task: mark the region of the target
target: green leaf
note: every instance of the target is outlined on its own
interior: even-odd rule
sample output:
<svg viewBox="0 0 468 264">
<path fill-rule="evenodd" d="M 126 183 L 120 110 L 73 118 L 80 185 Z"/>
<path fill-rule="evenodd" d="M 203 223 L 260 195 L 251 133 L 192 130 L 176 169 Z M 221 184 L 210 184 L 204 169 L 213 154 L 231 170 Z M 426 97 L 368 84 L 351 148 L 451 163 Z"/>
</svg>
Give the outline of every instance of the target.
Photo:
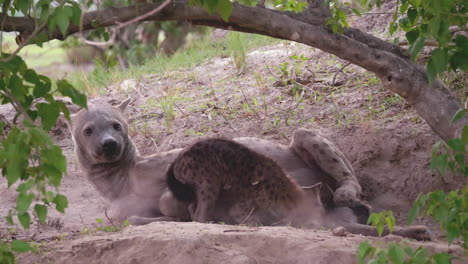
<svg viewBox="0 0 468 264">
<path fill-rule="evenodd" d="M 55 123 L 60 114 L 60 110 L 59 106 L 55 103 L 45 104 L 47 103 L 39 103 L 36 105 L 38 112 L 38 114 L 41 118 L 42 127 L 47 131 L 50 130 Z"/>
<path fill-rule="evenodd" d="M 365 263 L 365 258 L 372 253 L 372 248 L 369 244 L 368 242 L 362 242 L 361 244 L 360 242 L 358 253 L 358 260 L 359 264 L 361 264 Z"/>
<path fill-rule="evenodd" d="M 34 207 L 35 212 L 41 223 L 45 223 L 47 216 L 47 207 L 43 205 L 40 204 L 36 204 Z"/>
<path fill-rule="evenodd" d="M 389 248 L 388 252 L 388 256 L 392 263 L 396 264 L 400 264 L 404 263 L 405 258 L 405 254 L 403 249 L 399 246 L 396 244 L 392 244 Z"/>
<path fill-rule="evenodd" d="M 416 218 L 419 214 L 419 206 L 415 203 L 414 203 L 408 214 L 408 219 L 407 221 L 408 225 L 412 224 Z"/>
<path fill-rule="evenodd" d="M 58 169 L 60 172 L 65 173 L 67 168 L 67 164 L 65 156 L 62 154 L 62 150 L 59 146 L 55 145 L 54 145 L 47 149 L 43 149 L 41 152 L 41 157 L 43 164 L 46 164 L 54 167 Z"/>
<path fill-rule="evenodd" d="M 466 111 L 464 108 L 462 108 L 458 110 L 454 116 L 451 121 L 451 123 L 453 123 L 459 120 L 465 115 Z"/>
<path fill-rule="evenodd" d="M 49 82 L 40 82 L 36 83 L 34 88 L 33 91 L 33 95 L 35 98 L 39 98 L 47 94 L 51 89 L 51 84 L 49 79 Z"/>
<path fill-rule="evenodd" d="M 376 226 L 377 232 L 379 236 L 381 236 L 384 230 L 384 226 L 385 227 L 383 223 L 379 222 Z"/>
<path fill-rule="evenodd" d="M 58 212 L 64 213 L 65 208 L 69 207 L 68 206 L 68 201 L 66 197 L 62 195 L 58 194 L 57 194 L 54 199 L 54 203 L 56 204 L 56 208 Z"/>
<path fill-rule="evenodd" d="M 218 0 L 217 4 L 216 9 L 222 18 L 225 22 L 228 22 L 228 19 L 232 12 L 232 3 L 228 0 Z"/>
<path fill-rule="evenodd" d="M 393 35 L 393 34 L 398 28 L 398 24 L 393 22 L 390 24 L 389 30 L 389 34 L 392 35 Z"/>
<path fill-rule="evenodd" d="M 73 15 L 73 11 L 72 7 L 68 6 L 63 6 L 61 7 L 57 7 L 56 11 L 55 13 L 54 11 L 56 24 L 58 25 L 59 29 L 63 35 L 66 35 L 67 30 L 71 21 L 71 19 Z"/>
<path fill-rule="evenodd" d="M 214 12 L 215 10 L 219 0 L 202 0 L 203 4 L 203 5 L 205 8 L 210 14 Z"/>
<path fill-rule="evenodd" d="M 421 36 L 409 47 L 408 52 L 410 53 L 410 57 L 413 62 L 417 56 L 420 52 L 424 46 L 425 38 L 424 36 Z"/>
<path fill-rule="evenodd" d="M 73 87 L 68 81 L 62 79 L 57 82 L 58 91 L 63 95 L 71 98 L 73 103 L 74 103 L 79 106 L 83 107 L 87 107 L 87 100 L 86 96 Z"/>
<path fill-rule="evenodd" d="M 30 3 L 30 1 L 28 0 L 16 0 L 14 4 L 17 9 L 23 13 L 23 15 L 28 15 L 28 11 Z"/>
<path fill-rule="evenodd" d="M 405 14 L 409 6 L 409 3 L 407 2 L 403 2 L 402 0 L 402 5 L 400 7 L 400 12 L 401 14 Z M 394 12 L 393 18 L 393 22 L 394 20 L 395 22 L 398 17 L 398 12 Z"/>
<path fill-rule="evenodd" d="M 462 136 L 461 137 L 462 141 L 466 146 L 468 143 L 468 127 L 466 124 L 463 128 L 462 132 Z"/>
<path fill-rule="evenodd" d="M 408 31 L 405 35 L 407 39 L 410 44 L 414 43 L 414 41 L 418 38 L 419 34 L 419 30 L 416 29 Z"/>
<path fill-rule="evenodd" d="M 409 21 L 412 25 L 414 25 L 416 21 L 416 19 L 418 16 L 418 11 L 414 8 L 409 8 L 407 14 Z"/>
<path fill-rule="evenodd" d="M 430 168 L 433 170 L 436 169 L 438 169 L 442 175 L 444 175 L 448 164 L 448 154 L 441 154 L 443 155 L 433 157 L 431 160 Z"/>
<path fill-rule="evenodd" d="M 432 59 L 433 58 L 429 58 L 427 62 L 426 68 L 428 80 L 428 83 L 431 85 L 434 81 L 435 80 L 437 75 L 437 71 Z"/>
<path fill-rule="evenodd" d="M 30 69 L 29 69 L 25 71 L 24 75 L 24 79 L 28 82 L 35 84 L 39 82 L 39 80 L 38 76 L 34 70 Z"/>
<path fill-rule="evenodd" d="M 12 225 L 14 224 L 13 219 L 13 217 L 10 210 L 8 214 L 6 217 L 7 224 Z"/>
<path fill-rule="evenodd" d="M 393 232 L 395 224 L 395 219 L 392 213 L 390 216 L 389 214 L 389 216 L 385 218 L 385 221 L 391 233 L 392 232 Z"/>
<path fill-rule="evenodd" d="M 52 144 L 52 141 L 50 137 L 47 133 L 47 132 L 42 129 L 38 127 L 33 127 L 28 130 L 30 136 L 30 140 L 32 144 L 39 145 L 39 146 L 43 145 L 47 146 Z"/>
<path fill-rule="evenodd" d="M 27 212 L 25 212 L 21 214 L 18 214 L 18 218 L 22 226 L 26 229 L 28 229 L 29 228 L 31 219 L 29 213 Z"/>
<path fill-rule="evenodd" d="M 459 227 L 457 225 L 451 224 L 447 226 L 446 234 L 446 238 L 449 244 L 451 244 L 455 238 L 456 238 L 461 235 L 459 234 L 461 233 Z"/>
<path fill-rule="evenodd" d="M 82 11 L 80 7 L 77 2 L 72 2 L 72 15 L 71 20 L 74 25 L 79 25 L 80 23 L 80 22 Z"/>
<path fill-rule="evenodd" d="M 442 253 L 434 254 L 432 257 L 434 260 L 436 264 L 450 264 L 451 262 L 452 256 L 450 254 L 443 252 L 445 253 Z"/>
<path fill-rule="evenodd" d="M 413 6 L 418 7 L 420 5 L 420 1 L 422 0 L 409 0 L 409 1 Z"/>
<path fill-rule="evenodd" d="M 16 208 L 19 213 L 21 213 L 26 212 L 29 208 L 35 196 L 31 193 L 27 194 L 28 193 L 20 193 L 17 198 L 16 201 Z"/>
<path fill-rule="evenodd" d="M 104 223 L 102 222 L 104 221 L 100 218 L 96 218 L 95 221 L 100 224 Z"/>
<path fill-rule="evenodd" d="M 454 138 L 447 141 L 447 145 L 451 147 L 455 152 L 463 153 L 465 150 L 465 145 L 461 139 L 459 138 Z"/>
<path fill-rule="evenodd" d="M 40 170 L 47 176 L 48 183 L 53 186 L 58 187 L 60 186 L 62 178 L 62 172 L 57 169 L 54 165 L 47 164 L 43 164 L 40 166 Z"/>
<path fill-rule="evenodd" d="M 361 13 L 359 12 L 360 11 L 354 8 L 353 8 L 351 9 L 353 13 L 355 13 L 357 16 L 361 16 Z"/>
<path fill-rule="evenodd" d="M 439 48 L 437 48 L 433 50 L 431 58 L 434 65 L 435 71 L 436 69 L 437 74 L 444 72 L 446 68 L 448 61 L 448 56 L 446 50 L 443 50 Z"/>
<path fill-rule="evenodd" d="M 33 249 L 30 245 L 30 244 L 22 240 L 13 240 L 11 243 L 11 248 L 13 251 L 20 252 L 27 252 L 32 250 Z"/>
<path fill-rule="evenodd" d="M 441 21 L 440 17 L 434 17 L 429 21 L 428 26 L 428 30 L 429 34 L 436 38 L 439 36 L 439 32 L 441 24 Z"/>
</svg>

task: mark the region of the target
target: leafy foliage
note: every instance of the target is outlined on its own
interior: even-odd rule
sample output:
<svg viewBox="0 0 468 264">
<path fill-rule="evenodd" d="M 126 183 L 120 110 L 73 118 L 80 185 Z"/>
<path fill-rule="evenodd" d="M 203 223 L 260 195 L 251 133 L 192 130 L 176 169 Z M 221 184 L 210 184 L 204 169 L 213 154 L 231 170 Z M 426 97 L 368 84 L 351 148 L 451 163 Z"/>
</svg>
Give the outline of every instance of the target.
<svg viewBox="0 0 468 264">
<path fill-rule="evenodd" d="M 16 263 L 16 259 L 15 256 L 12 251 L 23 253 L 24 252 L 33 251 L 33 248 L 26 242 L 22 240 L 13 240 L 11 243 L 7 244 L 0 241 L 0 263 L 5 264 L 12 264 Z"/>
<path fill-rule="evenodd" d="M 440 264 L 444 264 L 451 263 L 452 257 L 447 253 L 441 253 L 429 255 L 427 248 L 419 247 L 414 249 L 401 243 L 390 243 L 386 248 L 373 247 L 367 242 L 360 243 L 358 254 L 358 264 L 368 263 L 383 264 L 389 263 L 398 264 L 433 264 L 431 263 Z"/>
<path fill-rule="evenodd" d="M 19 182 L 17 189 L 18 195 L 15 208 L 9 211 L 7 218 L 8 224 L 13 224 L 15 216 L 24 228 L 28 228 L 31 221 L 30 209 L 33 205 L 33 214 L 43 223 L 45 222 L 49 205 L 54 205 L 58 211 L 63 212 L 68 205 L 67 198 L 57 192 L 63 175 L 66 171 L 67 163 L 60 147 L 54 144 L 47 133 L 55 123 L 58 117 L 62 114 L 69 119 L 69 112 L 64 102 L 55 99 L 53 95 L 57 93 L 70 97 L 75 104 L 86 108 L 86 96 L 80 93 L 65 80 L 60 80 L 55 84 L 48 77 L 38 74 L 33 70 L 28 68 L 24 61 L 15 53 L 8 54 L 1 51 L 0 56 L 0 104 L 11 104 L 16 112 L 13 123 L 0 122 L 0 166 L 2 177 L 6 178 L 8 187 Z M 29 0 L 2 0 L 0 4 L 2 12 L 13 16 L 20 14 L 38 19 L 30 40 L 41 46 L 44 36 L 39 33 L 43 28 L 47 28 L 50 35 L 56 31 L 65 34 L 70 25 L 79 25 L 80 18 L 82 13 L 79 3 L 75 1 L 66 1 L 44 0 L 35 1 Z M 21 251 L 28 247 L 23 242 L 19 241 L 10 243 L 11 250 Z M 22 121 L 19 125 L 18 120 Z"/>
<path fill-rule="evenodd" d="M 468 187 L 466 187 L 461 190 L 455 190 L 445 193 L 442 191 L 437 191 L 426 194 L 420 194 L 413 205 L 409 213 L 408 222 L 410 225 L 415 219 L 417 215 L 430 216 L 436 221 L 440 223 L 441 229 L 445 231 L 448 243 L 450 244 L 457 238 L 461 237 L 464 243 L 464 247 L 468 249 L 468 232 L 467 228 L 468 224 Z"/>
<path fill-rule="evenodd" d="M 6 180 L 9 188 L 15 183 L 19 183 L 16 189 L 18 193 L 15 208 L 10 209 L 6 217 L 8 224 L 13 224 L 15 217 L 24 228 L 29 228 L 33 214 L 41 223 L 45 223 L 49 206 L 53 204 L 58 211 L 63 212 L 68 205 L 66 197 L 58 193 L 62 177 L 66 173 L 67 163 L 60 147 L 54 144 L 47 133 L 55 123 L 61 113 L 69 119 L 69 112 L 64 103 L 54 99 L 53 94 L 58 92 L 71 98 L 73 102 L 83 107 L 86 107 L 86 97 L 75 89 L 65 80 L 58 81 L 55 85 L 48 77 L 38 74 L 33 70 L 28 68 L 23 60 L 18 55 L 2 53 L 0 59 L 0 104 L 11 104 L 16 111 L 14 123 L 0 122 L 0 168 L 1 174 Z M 20 240 L 14 240 L 7 244 L 0 242 L 0 263 L 15 263 L 15 257 L 10 251 L 23 252 L 31 250 L 29 244 Z M 20 9 L 20 11 L 25 11 L 15 4 L 12 10 Z M 22 120 L 21 124 L 17 124 L 18 120 Z"/>
<path fill-rule="evenodd" d="M 343 34 L 343 28 L 348 28 L 349 26 L 348 22 L 347 21 L 347 16 L 344 10 L 345 5 L 346 6 L 350 6 L 348 2 L 342 3 L 341 1 L 337 0 L 326 0 L 325 5 L 329 7 L 330 12 L 330 16 L 326 21 L 326 25 L 330 26 L 333 32 Z"/>
<path fill-rule="evenodd" d="M 465 28 L 468 21 L 468 2 L 464 0 L 397 0 L 392 22 L 389 29 L 391 34 L 400 29 L 406 32 L 406 38 L 410 46 L 408 50 L 411 59 L 415 60 L 417 56 L 425 45 L 425 41 L 431 39 L 437 42 L 438 47 L 433 50 L 431 55 L 426 64 L 429 83 L 431 83 L 444 72 L 448 69 L 455 71 L 459 69 L 464 71 L 468 70 L 468 40 L 465 36 L 458 34 L 450 34 L 451 27 Z M 374 2 L 379 8 L 382 2 L 378 0 L 360 0 L 366 7 L 372 7 Z"/>
<path fill-rule="evenodd" d="M 227 22 L 230 15 L 232 11 L 232 3 L 228 0 L 189 0 L 189 4 L 194 5 L 200 6 L 206 9 L 209 13 L 214 13 L 212 12 L 217 11 L 222 18 L 223 20 Z"/>
<path fill-rule="evenodd" d="M 308 5 L 308 3 L 304 1 L 288 0 L 275 0 L 274 5 L 275 9 L 283 11 L 290 11 L 295 13 L 299 13 L 303 11 Z"/>
<path fill-rule="evenodd" d="M 395 224 L 395 218 L 392 211 L 387 210 L 379 213 L 372 213 L 369 217 L 367 223 L 367 224 L 371 224 L 371 225 L 376 227 L 379 236 L 381 236 L 384 230 L 385 225 L 387 225 L 389 229 L 390 232 L 394 232 L 393 231 Z"/>
<path fill-rule="evenodd" d="M 10 130 L 6 133 L 2 128 L 0 136 L 4 138 L 0 143 L 0 167 L 2 171 L 2 176 L 6 178 L 9 187 L 19 181 L 21 182 L 17 188 L 18 196 L 15 210 L 10 210 L 7 219 L 11 225 L 15 214 L 23 227 L 28 228 L 31 220 L 29 209 L 33 203 L 39 202 L 43 204 L 34 204 L 34 212 L 41 222 L 45 221 L 47 214 L 47 205 L 54 204 L 59 211 L 63 212 L 67 205 L 66 198 L 56 192 L 48 190 L 47 186 L 53 187 L 56 191 L 67 168 L 66 160 L 59 146 L 54 145 L 47 132 L 54 124 L 61 113 L 69 117 L 68 110 L 63 102 L 55 100 L 52 94 L 52 82 L 48 77 L 36 74 L 33 70 L 29 69 L 20 57 L 7 54 L 1 54 L 7 62 L 0 64 L 0 100 L 1 104 L 11 103 L 17 112 L 16 117 L 23 120 L 23 125 L 9 124 Z M 72 98 L 73 102 L 81 106 L 86 106 L 86 98 L 72 87 L 64 79 L 57 83 L 57 91 Z M 39 119 L 41 123 L 40 128 L 35 124 Z M 6 126 L 6 122 L 1 122 L 0 127 Z"/>
<path fill-rule="evenodd" d="M 437 142 L 433 147 L 431 165 L 431 169 L 437 169 L 442 175 L 446 173 L 447 168 L 452 172 L 461 172 L 466 178 L 468 175 L 468 167 L 466 163 L 467 152 L 468 138 L 468 126 L 465 125 L 460 136 L 449 140 L 446 143 L 442 141 Z M 462 118 L 465 115 L 466 111 L 465 109 L 460 109 L 453 118 L 451 122 L 455 122 Z"/>
</svg>

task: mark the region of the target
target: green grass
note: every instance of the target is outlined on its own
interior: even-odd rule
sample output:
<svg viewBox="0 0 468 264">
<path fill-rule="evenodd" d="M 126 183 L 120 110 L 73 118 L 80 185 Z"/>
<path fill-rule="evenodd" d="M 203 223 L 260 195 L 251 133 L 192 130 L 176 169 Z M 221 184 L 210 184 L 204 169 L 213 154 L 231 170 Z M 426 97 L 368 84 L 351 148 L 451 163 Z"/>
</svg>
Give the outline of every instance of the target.
<svg viewBox="0 0 468 264">
<path fill-rule="evenodd" d="M 190 68 L 199 65 L 208 60 L 215 57 L 223 56 L 227 57 L 231 55 L 229 40 L 232 38 L 226 37 L 218 41 L 212 41 L 208 33 L 204 38 L 192 42 L 189 46 L 182 50 L 178 51 L 171 57 L 159 54 L 149 60 L 141 66 L 132 66 L 128 69 L 121 69 L 118 67 L 108 68 L 100 64 L 97 65 L 95 70 L 91 74 L 79 73 L 69 76 L 69 81 L 77 88 L 88 93 L 99 93 L 104 87 L 129 79 L 137 79 L 143 75 L 152 74 L 158 74 L 162 75 L 166 72 L 171 71 Z M 243 42 L 243 45 L 247 51 L 263 46 L 276 43 L 280 41 L 269 37 L 258 35 L 243 33 L 239 39 Z"/>
</svg>

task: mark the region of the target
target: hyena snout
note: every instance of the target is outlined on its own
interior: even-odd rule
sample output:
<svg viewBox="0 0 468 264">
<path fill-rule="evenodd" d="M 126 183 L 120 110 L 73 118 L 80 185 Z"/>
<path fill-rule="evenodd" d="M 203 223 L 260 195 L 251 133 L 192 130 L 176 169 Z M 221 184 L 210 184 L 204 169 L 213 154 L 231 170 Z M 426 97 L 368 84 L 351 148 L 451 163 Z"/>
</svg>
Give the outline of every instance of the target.
<svg viewBox="0 0 468 264">
<path fill-rule="evenodd" d="M 111 137 L 106 137 L 101 141 L 100 148 L 104 157 L 109 160 L 117 157 L 120 153 L 120 147 L 118 142 L 115 138 Z"/>
</svg>

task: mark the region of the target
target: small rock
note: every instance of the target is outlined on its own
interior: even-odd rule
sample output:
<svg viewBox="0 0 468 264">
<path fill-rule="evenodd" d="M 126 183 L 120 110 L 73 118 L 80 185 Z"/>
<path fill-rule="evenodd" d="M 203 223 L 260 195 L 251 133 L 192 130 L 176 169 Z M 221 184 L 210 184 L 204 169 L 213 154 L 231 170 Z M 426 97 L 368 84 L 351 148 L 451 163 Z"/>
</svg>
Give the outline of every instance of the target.
<svg viewBox="0 0 468 264">
<path fill-rule="evenodd" d="M 334 229 L 333 228 L 332 234 L 335 236 L 339 236 L 343 237 L 346 236 L 346 233 L 344 228 L 342 227 L 338 227 Z"/>
</svg>

